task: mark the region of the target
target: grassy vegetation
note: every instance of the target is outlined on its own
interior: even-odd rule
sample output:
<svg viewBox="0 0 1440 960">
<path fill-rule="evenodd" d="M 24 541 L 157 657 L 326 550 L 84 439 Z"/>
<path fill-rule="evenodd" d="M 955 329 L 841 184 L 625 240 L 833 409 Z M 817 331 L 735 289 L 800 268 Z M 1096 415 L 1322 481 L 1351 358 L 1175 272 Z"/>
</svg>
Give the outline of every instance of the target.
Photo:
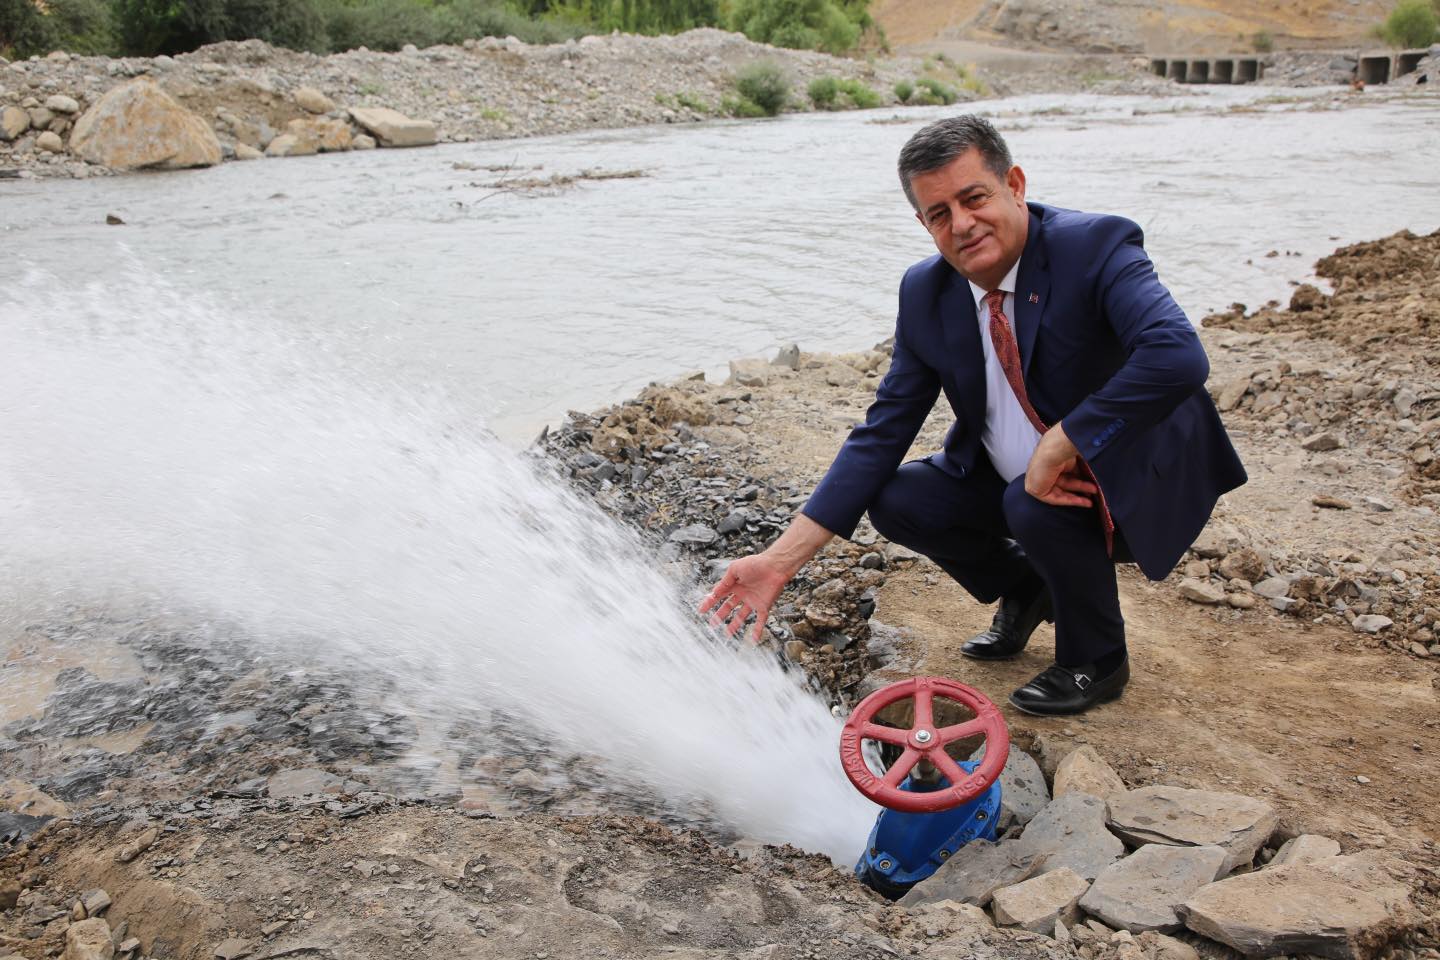
<svg viewBox="0 0 1440 960">
<path fill-rule="evenodd" d="M 744 67 L 736 74 L 735 84 L 739 100 L 731 106 L 730 112 L 737 116 L 775 116 L 784 108 L 790 97 L 790 82 L 776 62 L 766 60 L 754 62 Z"/>
<path fill-rule="evenodd" d="M 905 103 L 909 101 L 915 90 L 914 84 L 908 81 L 898 81 L 894 86 L 893 91 L 898 101 Z"/>
<path fill-rule="evenodd" d="M 1274 39 L 1272 34 L 1266 30 L 1262 29 L 1255 32 L 1250 38 L 1251 45 L 1254 51 L 1258 53 L 1268 53 L 1273 51 L 1274 47 Z"/>
<path fill-rule="evenodd" d="M 258 38 L 280 46 L 323 53 L 360 47 L 390 51 L 409 45 L 455 44 L 471 38 L 513 35 L 529 43 L 558 42 L 588 33 L 616 30 L 649 34 L 671 33 L 705 25 L 738 30 L 755 40 L 786 47 L 847 53 L 881 36 L 868 11 L 869 0 L 43 0 L 0 0 L 0 54 L 19 58 L 61 49 L 83 54 L 138 55 L 176 54 L 218 41 Z"/>
<path fill-rule="evenodd" d="M 826 110 L 834 109 L 840 93 L 840 83 L 838 78 L 828 75 L 815 78 L 808 85 L 807 92 L 809 97 L 816 108 Z"/>
<path fill-rule="evenodd" d="M 1376 28 L 1377 35 L 1392 46 L 1400 48 L 1421 48 L 1440 41 L 1440 0 L 1400 0 L 1392 10 L 1384 22 Z"/>
</svg>

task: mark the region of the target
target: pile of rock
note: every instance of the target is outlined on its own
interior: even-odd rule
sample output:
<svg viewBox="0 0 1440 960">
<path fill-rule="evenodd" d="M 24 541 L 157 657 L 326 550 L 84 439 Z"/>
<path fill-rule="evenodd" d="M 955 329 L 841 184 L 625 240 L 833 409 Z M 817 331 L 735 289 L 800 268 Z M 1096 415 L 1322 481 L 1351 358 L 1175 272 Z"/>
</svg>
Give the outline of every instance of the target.
<svg viewBox="0 0 1440 960">
<path fill-rule="evenodd" d="M 892 104 L 894 82 L 916 76 L 920 66 L 910 57 L 874 63 L 753 43 L 741 35 L 706 29 L 665 37 L 593 36 L 556 45 L 530 46 L 514 38 L 469 40 L 464 44 L 382 54 L 362 49 L 324 57 L 272 47 L 260 40 L 218 43 L 178 57 L 134 58 L 77 57 L 62 52 L 0 66 L 0 171 L 10 166 L 12 174 L 85 176 L 116 168 L 67 147 L 66 138 L 80 111 L 133 79 L 144 77 L 191 115 L 183 125 L 210 129 L 201 157 L 249 159 L 372 146 L 396 146 L 548 134 L 588 128 L 698 120 L 722 114 L 722 100 L 734 95 L 734 74 L 742 66 L 763 58 L 779 61 L 799 92 L 816 76 L 860 79 Z M 794 97 L 788 109 L 811 109 L 802 93 Z M 165 166 L 192 165 L 167 158 Z"/>
<path fill-rule="evenodd" d="M 1268 53 L 1263 59 L 1263 70 L 1259 83 L 1272 86 L 1299 87 L 1334 85 L 1348 85 L 1354 76 L 1358 63 L 1358 55 L 1350 52 L 1322 51 L 1295 51 Z"/>
<path fill-rule="evenodd" d="M 773 362 L 737 361 L 727 384 L 712 385 L 699 373 L 669 386 L 652 386 L 633 399 L 593 415 L 572 412 L 557 430 L 544 433 L 539 444 L 569 480 L 586 491 L 603 509 L 653 536 L 660 560 L 673 565 L 679 578 L 706 588 L 721 577 L 730 559 L 764 549 L 782 531 L 809 495 L 804 487 L 761 479 L 746 471 L 747 449 L 741 444 L 721 450 L 698 438 L 693 428 L 704 425 L 731 426 L 743 432 L 753 425 L 750 389 L 791 372 L 802 362 L 798 347 L 787 347 Z M 882 545 L 873 533 L 861 532 L 851 541 L 833 542 L 790 583 L 773 612 L 764 634 L 789 662 L 799 664 L 821 685 L 836 694 L 853 695 L 876 664 L 866 653 L 876 593 L 892 564 L 910 562 L 913 554 Z M 886 357 L 880 350 L 829 361 L 824 375 L 836 382 L 858 383 L 874 374 Z"/>
<path fill-rule="evenodd" d="M 902 900 L 926 926 L 949 917 L 981 918 L 1054 938 L 1085 960 L 1192 960 L 1214 952 L 1196 937 L 1219 942 L 1248 955 L 1307 954 L 1338 958 L 1372 956 L 1416 921 L 1404 875 L 1409 868 L 1369 852 L 1343 857 L 1337 842 L 1315 835 L 1288 836 L 1279 829 L 1279 814 L 1270 804 L 1241 795 L 1163 786 L 1127 790 L 1114 770 L 1089 746 L 1064 757 L 1054 777 L 1054 798 L 997 842 L 974 841 L 957 852 L 932 876 L 914 887 Z M 1190 942 L 1170 936 L 1185 931 Z"/>
<path fill-rule="evenodd" d="M 1320 622 L 1343 622 L 1421 657 L 1440 653 L 1440 542 L 1430 521 L 1440 501 L 1440 313 L 1433 303 L 1440 292 L 1440 231 L 1423 238 L 1405 231 L 1382 240 L 1345 247 L 1317 262 L 1317 273 L 1335 284 L 1331 296 L 1308 284 L 1297 286 L 1287 310 L 1272 304 L 1250 314 L 1241 306 L 1205 319 L 1205 328 L 1239 330 L 1223 346 L 1242 350 L 1262 346 L 1269 336 L 1297 337 L 1325 346 L 1324 350 L 1281 349 L 1212 379 L 1210 390 L 1228 423 L 1289 447 L 1306 462 L 1302 482 L 1314 490 L 1308 497 L 1315 510 L 1334 513 L 1330 545 L 1306 551 L 1268 542 L 1241 524 L 1215 523 L 1200 538 L 1182 569 L 1181 592 L 1194 602 L 1248 609 L 1261 605 Z M 1395 527 L 1394 536 L 1371 556 L 1359 553 L 1341 532 L 1357 523 Z"/>
</svg>

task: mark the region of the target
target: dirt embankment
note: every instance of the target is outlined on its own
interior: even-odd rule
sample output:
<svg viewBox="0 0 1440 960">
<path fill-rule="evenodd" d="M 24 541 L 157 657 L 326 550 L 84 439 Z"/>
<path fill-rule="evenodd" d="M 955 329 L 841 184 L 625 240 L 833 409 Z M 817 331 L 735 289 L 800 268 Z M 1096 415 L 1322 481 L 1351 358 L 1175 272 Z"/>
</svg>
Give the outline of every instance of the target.
<svg viewBox="0 0 1440 960">
<path fill-rule="evenodd" d="M 1384 0 L 1286 0 L 1276 3 L 1260 3 L 1253 0 L 1182 0 L 1160 4 L 1130 0 L 1104 0 L 1100 2 L 1017 0 L 1000 4 L 991 0 L 879 0 L 873 13 L 892 41 L 902 48 L 923 48 L 936 42 L 969 40 L 1069 52 L 1139 52 L 1163 54 L 1253 52 L 1255 35 L 1265 33 L 1278 50 L 1368 46 L 1374 43 L 1369 30 L 1386 17 L 1392 5 Z"/>
</svg>

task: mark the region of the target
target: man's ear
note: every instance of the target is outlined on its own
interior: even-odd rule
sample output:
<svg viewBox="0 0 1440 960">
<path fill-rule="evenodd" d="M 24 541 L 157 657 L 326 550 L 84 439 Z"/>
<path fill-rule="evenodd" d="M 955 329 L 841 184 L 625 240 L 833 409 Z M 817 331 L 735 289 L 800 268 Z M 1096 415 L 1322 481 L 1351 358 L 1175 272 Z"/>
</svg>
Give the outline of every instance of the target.
<svg viewBox="0 0 1440 960">
<path fill-rule="evenodd" d="M 1006 177 L 1007 186 L 1018 203 L 1023 205 L 1025 200 L 1026 180 L 1023 170 L 1017 165 L 1013 165 L 1009 170 Z"/>
<path fill-rule="evenodd" d="M 914 213 L 916 219 L 924 229 L 925 228 L 928 233 L 928 227 L 920 211 L 916 210 Z"/>
</svg>

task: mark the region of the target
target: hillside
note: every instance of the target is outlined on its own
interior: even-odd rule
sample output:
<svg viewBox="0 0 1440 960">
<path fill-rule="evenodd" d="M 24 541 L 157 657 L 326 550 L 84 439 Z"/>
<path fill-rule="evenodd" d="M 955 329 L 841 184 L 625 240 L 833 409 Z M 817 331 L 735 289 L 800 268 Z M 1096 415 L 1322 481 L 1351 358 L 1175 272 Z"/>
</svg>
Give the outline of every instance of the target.
<svg viewBox="0 0 1440 960">
<path fill-rule="evenodd" d="M 877 0 L 872 10 L 893 44 L 901 48 L 968 41 L 1056 52 L 1135 52 L 1139 53 L 1242 52 L 1252 49 L 1252 36 L 1262 31 L 1270 34 L 1277 50 L 1367 46 L 1372 43 L 1367 32 L 1389 11 L 1389 0 L 1190 0 L 1156 3 L 1139 0 L 956 0 Z"/>
</svg>

